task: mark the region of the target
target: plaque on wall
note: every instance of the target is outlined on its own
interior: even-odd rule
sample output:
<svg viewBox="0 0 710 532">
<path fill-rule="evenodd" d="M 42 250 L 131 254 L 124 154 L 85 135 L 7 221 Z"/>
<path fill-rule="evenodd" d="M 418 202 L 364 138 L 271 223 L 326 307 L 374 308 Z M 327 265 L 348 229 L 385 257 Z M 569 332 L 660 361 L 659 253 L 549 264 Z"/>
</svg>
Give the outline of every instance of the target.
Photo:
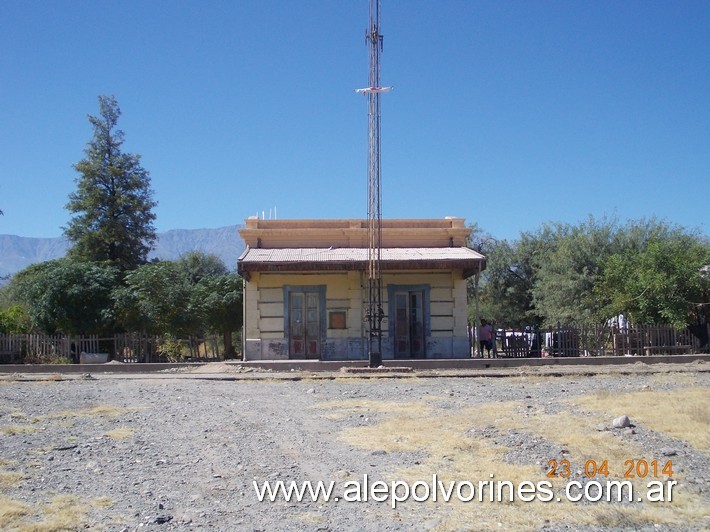
<svg viewBox="0 0 710 532">
<path fill-rule="evenodd" d="M 346 311 L 330 311 L 329 314 L 329 329 L 346 329 Z"/>
</svg>

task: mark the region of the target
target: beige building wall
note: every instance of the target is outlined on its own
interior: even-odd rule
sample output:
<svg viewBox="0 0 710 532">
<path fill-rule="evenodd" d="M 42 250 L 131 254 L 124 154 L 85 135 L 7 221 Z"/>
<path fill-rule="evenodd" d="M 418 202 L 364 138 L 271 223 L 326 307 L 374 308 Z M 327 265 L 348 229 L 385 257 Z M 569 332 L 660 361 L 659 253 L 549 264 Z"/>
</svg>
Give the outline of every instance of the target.
<svg viewBox="0 0 710 532">
<path fill-rule="evenodd" d="M 246 245 L 259 248 L 337 247 L 368 248 L 367 220 L 354 219 L 328 220 L 263 220 L 256 218 L 247 218 L 244 226 L 239 232 Z M 382 247 L 434 247 L 465 246 L 471 231 L 466 227 L 464 218 L 449 217 L 441 219 L 382 219 Z"/>
<path fill-rule="evenodd" d="M 328 360 L 367 359 L 367 344 L 364 309 L 366 305 L 363 273 L 358 271 L 341 272 L 253 273 L 245 286 L 245 319 L 244 352 L 247 360 L 273 359 L 289 359 L 289 347 L 286 331 L 285 286 L 325 287 L 325 305 L 326 327 L 321 359 Z M 385 318 L 382 324 L 383 336 L 383 358 L 393 358 L 388 295 L 390 287 L 411 286 L 426 287 L 428 312 L 426 358 L 444 358 L 468 356 L 470 349 L 468 342 L 466 284 L 461 271 L 415 271 L 411 272 L 388 272 L 383 274 L 383 306 Z M 330 329 L 330 312 L 345 312 L 346 324 L 345 329 Z"/>
<path fill-rule="evenodd" d="M 324 360 L 367 360 L 369 342 L 365 312 L 367 305 L 363 263 L 339 264 L 335 261 L 293 259 L 288 250 L 353 248 L 364 249 L 368 247 L 368 220 L 261 220 L 255 217 L 246 220 L 240 234 L 251 250 L 285 250 L 273 260 L 268 253 L 259 254 L 264 259 L 250 260 L 248 254 L 241 260 L 240 273 L 245 274 L 245 320 L 244 351 L 246 360 L 267 359 L 288 359 L 293 352 L 310 353 Z M 485 268 L 485 257 L 443 260 L 432 258 L 429 263 L 412 260 L 405 251 L 382 271 L 382 304 L 385 315 L 382 324 L 382 355 L 384 359 L 394 358 L 395 354 L 431 358 L 462 358 L 471 356 L 467 323 L 467 294 L 465 277 Z M 465 248 L 470 231 L 462 218 L 449 217 L 441 219 L 408 219 L 382 220 L 382 247 L 416 249 Z M 301 330 L 302 322 L 294 322 L 299 334 L 290 334 L 291 316 L 306 316 L 314 303 L 315 293 L 318 301 L 319 319 L 318 345 Z M 345 322 L 342 328 L 338 322 L 344 313 Z M 294 303 L 293 310 L 288 308 L 289 297 Z M 431 257 L 441 256 L 431 252 Z"/>
</svg>

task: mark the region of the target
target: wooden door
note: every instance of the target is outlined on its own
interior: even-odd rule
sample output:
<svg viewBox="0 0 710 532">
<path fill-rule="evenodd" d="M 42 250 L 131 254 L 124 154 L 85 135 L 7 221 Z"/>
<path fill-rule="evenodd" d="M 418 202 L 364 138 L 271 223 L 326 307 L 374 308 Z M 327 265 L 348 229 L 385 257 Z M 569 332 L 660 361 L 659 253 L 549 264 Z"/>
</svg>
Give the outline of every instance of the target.
<svg viewBox="0 0 710 532">
<path fill-rule="evenodd" d="M 424 293 L 420 290 L 395 292 L 395 327 L 394 350 L 396 358 L 423 358 L 425 354 L 424 300 Z"/>
<path fill-rule="evenodd" d="M 290 292 L 289 297 L 289 358 L 320 358 L 321 352 L 320 325 L 321 321 L 319 299 L 318 293 L 312 292 Z"/>
</svg>

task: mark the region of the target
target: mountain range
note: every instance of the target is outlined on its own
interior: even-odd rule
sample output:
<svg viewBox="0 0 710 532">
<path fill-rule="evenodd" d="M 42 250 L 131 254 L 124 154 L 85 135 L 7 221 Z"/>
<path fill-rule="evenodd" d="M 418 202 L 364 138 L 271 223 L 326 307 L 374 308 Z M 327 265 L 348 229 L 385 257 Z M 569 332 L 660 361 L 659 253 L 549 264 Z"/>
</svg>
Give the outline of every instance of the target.
<svg viewBox="0 0 710 532">
<path fill-rule="evenodd" d="M 230 270 L 235 270 L 237 259 L 244 249 L 245 245 L 238 233 L 239 224 L 225 227 L 208 229 L 177 229 L 159 233 L 154 248 L 149 255 L 149 259 L 156 258 L 167 260 L 174 260 L 191 251 L 199 251 L 216 255 L 221 259 Z M 64 237 L 46 238 L 23 237 L 12 235 L 0 235 L 0 277 L 11 275 L 32 264 L 63 257 L 71 245 Z"/>
</svg>

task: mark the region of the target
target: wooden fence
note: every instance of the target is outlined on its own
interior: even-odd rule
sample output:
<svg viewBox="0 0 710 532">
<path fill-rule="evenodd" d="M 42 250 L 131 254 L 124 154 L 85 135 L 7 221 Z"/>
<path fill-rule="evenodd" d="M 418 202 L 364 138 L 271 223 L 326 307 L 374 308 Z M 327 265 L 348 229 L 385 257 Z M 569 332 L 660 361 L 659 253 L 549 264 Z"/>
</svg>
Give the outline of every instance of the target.
<svg viewBox="0 0 710 532">
<path fill-rule="evenodd" d="M 543 356 L 566 357 L 593 356 L 637 356 L 703 353 L 710 353 L 710 324 L 704 324 L 682 329 L 678 329 L 668 325 L 613 327 L 607 325 L 571 327 L 559 326 L 555 328 L 536 330 L 497 329 L 496 334 L 495 350 L 498 357 L 538 357 Z"/>
<path fill-rule="evenodd" d="M 496 329 L 495 354 L 500 357 L 536 357 L 543 356 L 566 357 L 593 356 L 639 356 L 696 353 L 710 353 L 710 325 L 705 324 L 678 330 L 671 326 L 631 326 L 622 328 L 606 326 L 559 327 L 533 331 L 528 330 Z M 0 334 L 0 363 L 25 363 L 78 362 L 81 353 L 108 353 L 111 360 L 129 363 L 195 361 L 215 361 L 224 359 L 224 347 L 220 338 L 213 336 L 203 338 L 191 337 L 169 340 L 156 336 L 134 333 L 127 333 L 105 338 L 94 336 L 52 336 L 31 334 L 13 335 Z"/>
<path fill-rule="evenodd" d="M 135 333 L 126 333 L 104 338 L 96 336 L 76 336 L 25 334 L 10 335 L 0 334 L 0 363 L 25 363 L 78 362 L 81 353 L 107 353 L 110 359 L 127 363 L 150 362 L 205 361 L 223 360 L 224 348 L 220 339 L 214 335 L 203 338 L 193 337 L 182 338 L 168 341 L 158 336 Z"/>
</svg>

